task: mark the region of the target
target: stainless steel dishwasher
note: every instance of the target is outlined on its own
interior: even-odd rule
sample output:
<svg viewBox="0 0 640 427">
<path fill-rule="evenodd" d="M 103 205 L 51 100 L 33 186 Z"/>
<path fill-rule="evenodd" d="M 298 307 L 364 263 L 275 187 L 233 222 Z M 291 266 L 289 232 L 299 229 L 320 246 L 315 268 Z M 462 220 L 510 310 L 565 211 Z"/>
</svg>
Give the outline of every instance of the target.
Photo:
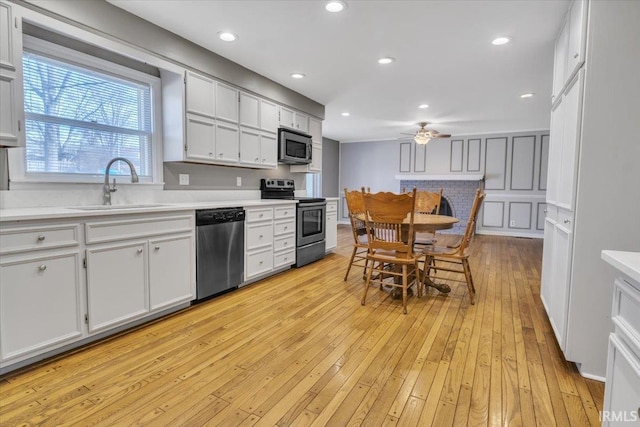
<svg viewBox="0 0 640 427">
<path fill-rule="evenodd" d="M 244 280 L 244 229 L 245 211 L 241 208 L 224 208 L 218 209 L 196 210 L 196 303 L 239 286 Z"/>
</svg>

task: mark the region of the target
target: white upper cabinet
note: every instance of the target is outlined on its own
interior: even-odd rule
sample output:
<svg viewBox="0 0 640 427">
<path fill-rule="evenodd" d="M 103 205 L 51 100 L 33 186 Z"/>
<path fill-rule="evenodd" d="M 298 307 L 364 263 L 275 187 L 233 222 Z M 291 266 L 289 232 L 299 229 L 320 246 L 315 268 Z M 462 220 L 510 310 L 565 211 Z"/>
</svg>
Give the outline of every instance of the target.
<svg viewBox="0 0 640 427">
<path fill-rule="evenodd" d="M 575 0 L 571 7 L 569 14 L 569 28 L 566 71 L 565 81 L 571 78 L 578 69 L 585 61 L 586 41 L 586 21 L 587 23 L 586 5 L 584 0 Z"/>
<path fill-rule="evenodd" d="M 242 164 L 253 165 L 260 163 L 261 148 L 260 145 L 260 132 L 257 130 L 241 127 L 240 132 L 240 161 Z"/>
<path fill-rule="evenodd" d="M 547 182 L 546 199 L 547 203 L 556 206 L 557 200 L 559 189 L 559 179 L 562 160 L 562 139 L 564 123 L 564 103 L 561 96 L 557 103 L 554 104 L 551 114 L 551 118 L 548 161 L 547 176 Z"/>
<path fill-rule="evenodd" d="M 21 32 L 22 20 L 15 13 L 11 5 L 0 1 L 0 146 L 14 147 L 24 145 L 24 114 L 22 86 L 23 82 L 22 59 L 22 36 Z"/>
<path fill-rule="evenodd" d="M 322 123 L 320 120 L 313 118 L 308 118 L 309 128 L 309 134 L 311 135 L 313 143 L 322 143 Z"/>
<path fill-rule="evenodd" d="M 557 102 L 560 94 L 566 89 L 569 82 L 585 61 L 586 45 L 586 33 L 587 11 L 586 0 L 574 0 L 565 18 L 562 29 L 556 40 L 555 49 L 553 83 L 552 103 Z"/>
<path fill-rule="evenodd" d="M 186 109 L 187 113 L 192 113 L 213 118 L 216 114 L 215 108 L 216 106 L 215 96 L 216 82 L 206 77 L 187 71 L 186 74 Z"/>
<path fill-rule="evenodd" d="M 236 163 L 239 162 L 239 129 L 237 125 L 233 125 L 222 122 L 216 122 L 215 145 L 215 159 L 222 162 Z"/>
<path fill-rule="evenodd" d="M 238 90 L 232 87 L 216 81 L 215 110 L 217 119 L 236 124 L 238 123 L 238 113 L 239 105 Z"/>
<path fill-rule="evenodd" d="M 254 129 L 260 129 L 260 98 L 245 92 L 240 92 L 240 126 L 253 128 Z"/>
<path fill-rule="evenodd" d="M 260 98 L 260 129 L 267 132 L 277 133 L 279 123 L 278 122 L 278 106 L 274 103 Z"/>
<path fill-rule="evenodd" d="M 280 106 L 279 111 L 279 123 L 281 127 L 285 127 L 300 131 L 300 132 L 307 133 L 309 132 L 309 117 L 304 114 L 283 106 Z"/>
</svg>

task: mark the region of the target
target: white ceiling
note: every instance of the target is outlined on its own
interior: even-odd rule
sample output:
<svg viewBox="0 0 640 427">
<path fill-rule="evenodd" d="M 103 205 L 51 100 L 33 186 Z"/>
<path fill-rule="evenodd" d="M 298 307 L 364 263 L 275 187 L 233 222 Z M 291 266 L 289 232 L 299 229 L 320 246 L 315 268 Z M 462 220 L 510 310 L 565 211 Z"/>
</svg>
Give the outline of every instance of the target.
<svg viewBox="0 0 640 427">
<path fill-rule="evenodd" d="M 549 0 L 381 1 L 347 1 L 348 6 L 341 14 L 324 11 L 324 1 L 299 1 L 109 0 L 113 4 L 175 33 L 325 105 L 324 136 L 344 142 L 395 139 L 403 132 L 415 132 L 419 121 L 433 122 L 429 128 L 455 135 L 492 132 L 547 129 L 549 124 L 554 38 L 568 5 L 568 0 Z M 232 43 L 223 42 L 215 35 L 222 30 L 235 32 L 240 38 Z M 494 46 L 489 42 L 499 36 L 510 36 L 513 42 L 504 46 Z M 378 65 L 377 59 L 383 56 L 393 56 L 397 61 L 387 66 Z M 289 76 L 293 72 L 305 73 L 307 78 L 295 80 Z M 535 92 L 534 98 L 521 99 L 519 94 Z M 416 108 L 425 102 L 431 106 L 423 110 Z M 346 111 L 352 115 L 345 118 L 340 115 Z"/>
</svg>

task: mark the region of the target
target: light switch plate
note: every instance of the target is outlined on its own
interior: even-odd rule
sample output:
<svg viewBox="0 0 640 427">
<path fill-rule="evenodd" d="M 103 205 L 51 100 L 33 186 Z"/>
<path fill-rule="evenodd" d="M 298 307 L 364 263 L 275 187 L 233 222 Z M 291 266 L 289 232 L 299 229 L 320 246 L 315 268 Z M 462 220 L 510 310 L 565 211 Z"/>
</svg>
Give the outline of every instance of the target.
<svg viewBox="0 0 640 427">
<path fill-rule="evenodd" d="M 511 220 L 510 223 L 510 227 L 514 227 L 516 226 L 516 222 L 515 220 Z"/>
<path fill-rule="evenodd" d="M 179 185 L 189 185 L 189 174 L 179 174 Z"/>
<path fill-rule="evenodd" d="M 236 182 L 236 184 L 239 188 L 242 184 L 242 177 L 237 177 Z"/>
</svg>

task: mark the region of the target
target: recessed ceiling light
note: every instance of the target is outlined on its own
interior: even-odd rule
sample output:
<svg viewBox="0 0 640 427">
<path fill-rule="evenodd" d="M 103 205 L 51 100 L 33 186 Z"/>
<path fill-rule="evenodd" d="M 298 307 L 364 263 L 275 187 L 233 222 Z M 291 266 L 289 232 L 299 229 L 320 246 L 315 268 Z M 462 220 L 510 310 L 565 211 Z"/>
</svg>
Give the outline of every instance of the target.
<svg viewBox="0 0 640 427">
<path fill-rule="evenodd" d="M 418 108 L 423 109 L 425 109 L 429 107 L 429 105 L 427 104 L 422 104 L 418 106 Z"/>
<path fill-rule="evenodd" d="M 389 64 L 395 61 L 395 58 L 389 57 L 383 57 L 379 59 L 378 58 L 378 63 L 384 65 Z"/>
<path fill-rule="evenodd" d="M 237 40 L 238 38 L 238 36 L 236 34 L 228 32 L 220 32 L 219 31 L 218 36 L 221 40 L 228 42 L 231 42 Z"/>
<path fill-rule="evenodd" d="M 350 116 L 350 113 L 349 112 L 344 112 L 340 114 L 344 117 L 346 117 Z"/>
<path fill-rule="evenodd" d="M 325 5 L 325 9 L 330 12 L 337 13 L 335 12 L 340 12 L 346 8 L 346 3 L 343 1 L 335 0 L 331 0 L 333 1 L 327 1 Z"/>
<path fill-rule="evenodd" d="M 293 73 L 292 72 L 291 77 L 297 79 L 301 79 L 305 77 L 305 74 L 299 73 Z"/>
<path fill-rule="evenodd" d="M 534 96 L 534 93 L 526 93 L 519 96 L 522 98 L 529 98 Z"/>
<path fill-rule="evenodd" d="M 510 38 L 506 37 L 499 37 L 490 42 L 494 45 L 504 45 L 510 42 Z"/>
</svg>

